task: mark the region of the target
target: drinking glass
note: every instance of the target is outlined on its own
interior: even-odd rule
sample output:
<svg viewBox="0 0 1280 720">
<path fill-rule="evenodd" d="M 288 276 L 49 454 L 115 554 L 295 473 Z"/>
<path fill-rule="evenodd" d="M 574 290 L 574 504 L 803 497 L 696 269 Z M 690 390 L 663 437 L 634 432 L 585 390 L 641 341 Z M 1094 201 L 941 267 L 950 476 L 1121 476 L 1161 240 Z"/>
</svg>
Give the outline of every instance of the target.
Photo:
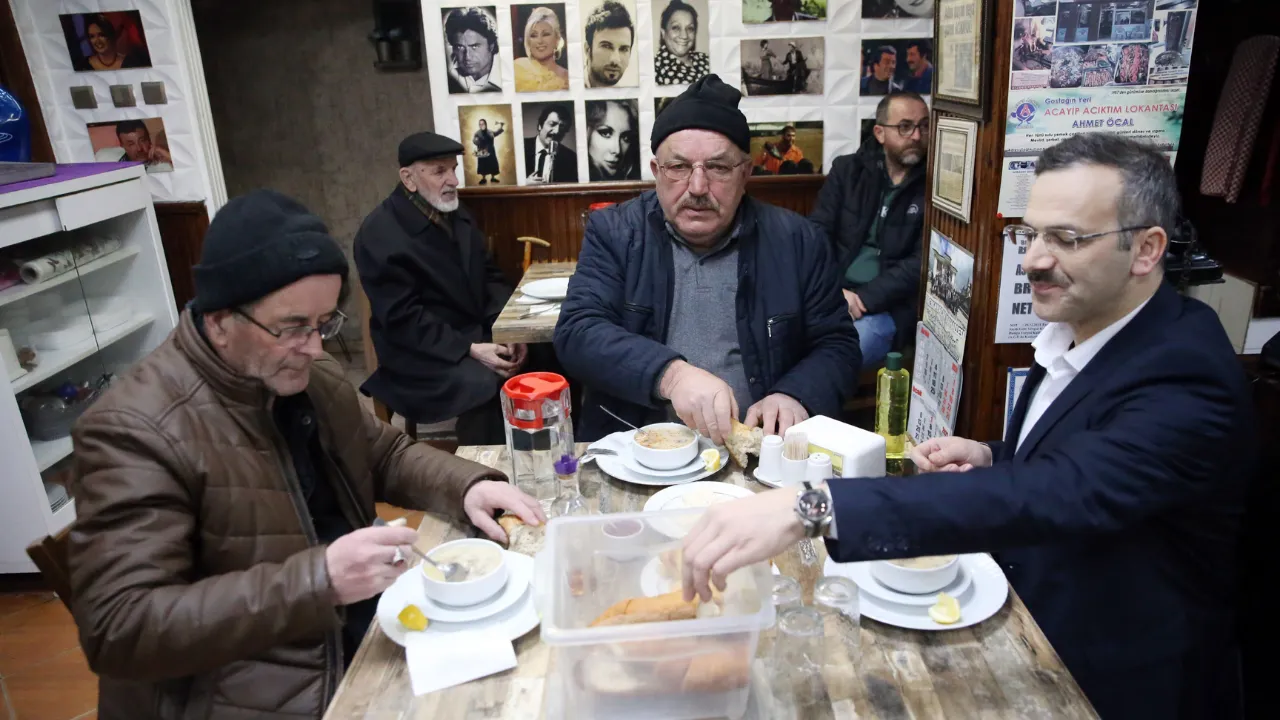
<svg viewBox="0 0 1280 720">
<path fill-rule="evenodd" d="M 805 707 L 822 695 L 825 687 L 822 676 L 824 645 L 823 616 L 814 608 L 802 606 L 792 606 L 782 611 L 777 624 L 777 633 L 773 650 L 771 673 L 774 682 L 780 684 L 786 694 L 790 695 L 798 706 Z"/>
<path fill-rule="evenodd" d="M 835 664 L 839 665 L 841 656 L 847 654 L 849 662 L 858 663 L 860 648 L 860 613 L 858 587 L 848 578 L 836 576 L 823 576 L 816 585 L 814 597 L 815 608 L 823 615 L 828 658 Z"/>
</svg>

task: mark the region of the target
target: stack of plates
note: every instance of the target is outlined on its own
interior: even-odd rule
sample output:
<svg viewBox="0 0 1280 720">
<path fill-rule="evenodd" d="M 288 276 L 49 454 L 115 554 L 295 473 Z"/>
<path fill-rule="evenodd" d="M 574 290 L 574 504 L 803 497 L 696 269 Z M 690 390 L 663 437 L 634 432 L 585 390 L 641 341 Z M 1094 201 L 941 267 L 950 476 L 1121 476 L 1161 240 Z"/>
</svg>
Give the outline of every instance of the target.
<svg viewBox="0 0 1280 720">
<path fill-rule="evenodd" d="M 634 430 L 612 434 L 590 445 L 588 449 L 606 449 L 615 451 L 618 455 L 596 456 L 596 462 L 602 471 L 614 478 L 639 485 L 656 486 L 668 486 L 697 481 L 716 473 L 705 469 L 705 464 L 700 455 L 683 467 L 672 470 L 658 470 L 646 467 L 638 462 L 632 454 Z M 714 444 L 707 438 L 699 436 L 699 453 L 714 448 L 720 455 L 720 469 L 724 468 L 730 460 L 727 450 Z"/>
<path fill-rule="evenodd" d="M 893 626 L 918 630 L 950 630 L 973 626 L 991 617 L 1003 607 L 1008 597 L 1008 582 L 999 566 L 987 553 L 960 555 L 960 569 L 955 580 L 940 590 L 956 598 L 961 608 L 961 620 L 952 624 L 940 624 L 929 617 L 928 610 L 936 601 L 938 592 L 921 595 L 902 593 L 885 586 L 873 577 L 870 568 L 875 561 L 852 563 L 836 563 L 827 558 L 824 574 L 844 576 L 859 586 L 860 615 Z"/>
<path fill-rule="evenodd" d="M 449 606 L 434 601 L 426 596 L 419 566 L 404 573 L 380 596 L 377 607 L 377 620 L 384 633 L 397 644 L 404 646 L 408 630 L 399 622 L 398 615 L 408 604 L 416 605 L 430 621 L 423 633 L 442 633 L 461 632 L 482 629 L 495 631 L 511 640 L 521 637 L 536 627 L 540 621 L 535 605 L 532 586 L 535 562 L 533 558 L 519 553 L 504 551 L 510 572 L 506 585 L 502 590 L 484 602 L 464 607 Z"/>
</svg>

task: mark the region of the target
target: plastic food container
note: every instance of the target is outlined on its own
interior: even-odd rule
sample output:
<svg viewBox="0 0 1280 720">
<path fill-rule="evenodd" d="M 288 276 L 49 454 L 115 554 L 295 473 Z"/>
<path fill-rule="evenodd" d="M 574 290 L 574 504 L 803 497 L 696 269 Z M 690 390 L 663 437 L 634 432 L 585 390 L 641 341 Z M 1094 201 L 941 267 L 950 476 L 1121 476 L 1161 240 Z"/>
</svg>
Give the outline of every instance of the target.
<svg viewBox="0 0 1280 720">
<path fill-rule="evenodd" d="M 629 513 L 556 518 L 548 524 L 544 549 L 537 557 L 536 599 L 542 620 L 541 636 L 553 653 L 549 678 L 549 702 L 573 710 L 573 716 L 605 720 L 694 719 L 712 717 L 740 718 L 746 711 L 751 692 L 752 668 L 761 631 L 773 625 L 776 613 L 771 602 L 772 576 L 767 563 L 759 563 L 733 573 L 721 605 L 714 603 L 699 608 L 697 618 L 590 627 L 593 622 L 618 602 L 634 598 L 658 596 L 681 588 L 667 561 L 678 555 L 680 544 L 652 527 L 651 520 L 683 523 L 705 512 L 705 507 L 652 513 Z M 640 532 L 620 538 L 619 523 Z"/>
</svg>

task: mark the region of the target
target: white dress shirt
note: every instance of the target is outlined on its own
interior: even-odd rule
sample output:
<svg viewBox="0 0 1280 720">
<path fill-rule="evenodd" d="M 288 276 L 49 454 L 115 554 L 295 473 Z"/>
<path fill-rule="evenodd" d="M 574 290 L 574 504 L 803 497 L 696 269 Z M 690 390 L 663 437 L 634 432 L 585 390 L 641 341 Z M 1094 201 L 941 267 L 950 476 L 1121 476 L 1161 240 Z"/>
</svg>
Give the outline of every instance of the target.
<svg viewBox="0 0 1280 720">
<path fill-rule="evenodd" d="M 1065 323 L 1049 323 L 1032 344 L 1035 349 L 1035 363 L 1046 369 L 1046 375 L 1035 388 L 1029 400 L 1015 451 L 1019 448 L 1041 417 L 1072 381 L 1110 340 L 1135 317 L 1150 300 L 1149 298 L 1132 311 L 1083 342 L 1073 347 L 1075 336 L 1071 327 Z"/>
</svg>

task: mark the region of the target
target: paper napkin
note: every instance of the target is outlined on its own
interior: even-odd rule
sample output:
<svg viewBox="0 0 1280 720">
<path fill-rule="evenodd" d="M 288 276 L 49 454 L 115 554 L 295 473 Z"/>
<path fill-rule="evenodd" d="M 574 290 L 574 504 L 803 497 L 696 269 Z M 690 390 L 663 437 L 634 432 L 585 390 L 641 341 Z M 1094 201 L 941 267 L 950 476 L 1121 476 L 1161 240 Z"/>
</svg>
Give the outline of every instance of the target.
<svg viewBox="0 0 1280 720">
<path fill-rule="evenodd" d="M 414 695 L 422 695 L 514 668 L 517 663 L 513 643 L 501 634 L 488 629 L 474 631 L 442 633 L 409 633 L 406 639 L 406 656 Z"/>
</svg>

